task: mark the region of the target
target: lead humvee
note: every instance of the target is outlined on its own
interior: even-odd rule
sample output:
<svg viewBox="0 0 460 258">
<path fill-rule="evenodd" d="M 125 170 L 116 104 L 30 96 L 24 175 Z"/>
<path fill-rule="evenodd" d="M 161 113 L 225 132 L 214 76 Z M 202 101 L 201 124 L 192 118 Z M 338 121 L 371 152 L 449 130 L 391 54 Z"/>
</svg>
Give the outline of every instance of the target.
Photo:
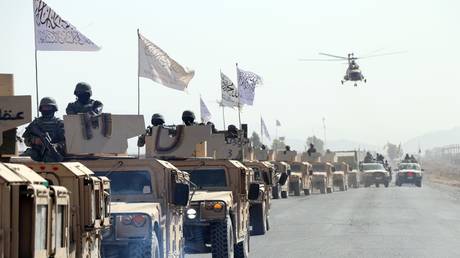
<svg viewBox="0 0 460 258">
<path fill-rule="evenodd" d="M 238 161 L 225 159 L 213 159 L 208 157 L 207 146 L 207 141 L 211 139 L 211 126 L 198 125 L 192 126 L 179 125 L 173 130 L 159 126 L 152 128 L 152 135 L 145 137 L 147 156 L 166 158 L 175 166 L 190 173 L 190 179 L 196 189 L 192 195 L 190 207 L 187 211 L 184 226 L 186 252 L 193 253 L 211 252 L 213 257 L 247 257 L 249 250 L 249 201 L 259 199 L 260 184 L 250 182 L 252 171 Z M 216 150 L 212 155 L 218 155 Z"/>
<path fill-rule="evenodd" d="M 65 258 L 69 257 L 69 194 L 66 188 L 58 186 L 48 186 L 47 181 L 29 168 L 23 165 L 4 163 L 0 163 L 0 200 L 1 204 L 0 217 L 0 257 L 19 258 L 24 257 L 37 258 L 60 257 Z"/>
<path fill-rule="evenodd" d="M 132 258 L 145 257 L 183 257 L 184 244 L 182 227 L 185 207 L 188 205 L 189 195 L 188 175 L 176 168 L 168 162 L 148 157 L 140 159 L 126 155 L 127 139 L 141 134 L 144 130 L 143 116 L 123 115 L 111 115 L 111 133 L 110 137 L 105 136 L 101 128 L 92 128 L 92 140 L 84 139 L 79 116 L 65 116 L 66 134 L 68 152 L 75 156 L 70 158 L 80 162 L 92 170 L 99 176 L 103 176 L 111 179 L 111 214 L 112 228 L 103 231 L 102 252 L 104 257 L 128 257 Z M 98 118 L 101 124 L 102 118 Z"/>
</svg>

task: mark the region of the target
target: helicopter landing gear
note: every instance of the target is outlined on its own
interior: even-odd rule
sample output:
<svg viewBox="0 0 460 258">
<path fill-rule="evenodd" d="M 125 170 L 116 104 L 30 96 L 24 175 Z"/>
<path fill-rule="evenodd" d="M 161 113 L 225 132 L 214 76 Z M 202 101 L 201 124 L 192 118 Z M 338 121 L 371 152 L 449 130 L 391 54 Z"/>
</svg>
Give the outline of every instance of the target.
<svg viewBox="0 0 460 258">
<path fill-rule="evenodd" d="M 354 87 L 357 87 L 357 83 L 356 84 L 355 82 Z"/>
<path fill-rule="evenodd" d="M 344 81 L 342 80 L 341 79 L 341 84 L 344 85 Z"/>
<path fill-rule="evenodd" d="M 364 82 L 367 83 L 367 79 L 364 79 Z"/>
</svg>

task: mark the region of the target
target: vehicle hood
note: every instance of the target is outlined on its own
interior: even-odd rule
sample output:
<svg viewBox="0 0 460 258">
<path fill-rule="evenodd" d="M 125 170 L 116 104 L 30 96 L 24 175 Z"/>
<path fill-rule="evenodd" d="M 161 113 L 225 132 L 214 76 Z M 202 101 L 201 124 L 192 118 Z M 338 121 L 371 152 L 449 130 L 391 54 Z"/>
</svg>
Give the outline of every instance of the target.
<svg viewBox="0 0 460 258">
<path fill-rule="evenodd" d="M 410 172 L 418 174 L 422 174 L 422 171 L 409 169 L 405 169 L 403 170 L 399 170 L 398 173 L 405 173 Z"/>
<path fill-rule="evenodd" d="M 219 201 L 217 200 L 223 201 L 228 204 L 231 204 L 233 198 L 232 191 L 209 191 L 201 190 L 195 192 L 192 198 L 192 202 L 207 201 Z"/>
<path fill-rule="evenodd" d="M 326 177 L 327 176 L 327 172 L 313 172 L 313 174 L 311 175 L 316 176 L 325 176 Z"/>
<path fill-rule="evenodd" d="M 161 207 L 160 203 L 154 202 L 143 202 L 137 203 L 117 202 L 111 202 L 111 213 L 116 215 L 118 213 L 136 213 L 136 212 L 149 214 L 151 216 L 157 218 L 159 218 L 161 213 Z"/>
<path fill-rule="evenodd" d="M 345 175 L 345 172 L 343 171 L 336 171 L 332 173 L 335 175 Z"/>
<path fill-rule="evenodd" d="M 384 170 L 367 170 L 362 173 L 378 173 L 376 172 L 385 173 L 390 173 L 388 171 Z"/>
</svg>

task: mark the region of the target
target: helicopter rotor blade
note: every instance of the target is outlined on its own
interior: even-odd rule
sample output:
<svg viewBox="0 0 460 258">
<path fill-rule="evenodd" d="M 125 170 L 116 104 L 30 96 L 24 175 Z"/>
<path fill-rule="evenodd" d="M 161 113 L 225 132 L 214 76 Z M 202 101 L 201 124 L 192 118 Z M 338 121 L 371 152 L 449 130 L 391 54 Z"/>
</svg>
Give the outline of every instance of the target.
<svg viewBox="0 0 460 258">
<path fill-rule="evenodd" d="M 380 54 L 370 55 L 360 57 L 356 57 L 356 59 L 360 59 L 371 58 L 375 57 L 384 56 L 400 54 L 406 53 L 409 51 L 399 51 L 395 52 L 384 53 Z"/>
<path fill-rule="evenodd" d="M 336 58 L 342 59 L 346 59 L 346 60 L 349 58 L 340 56 L 324 53 L 319 53 L 319 55 L 323 55 Z"/>
<path fill-rule="evenodd" d="M 341 59 L 297 59 L 300 61 L 324 61 L 331 62 L 344 61 Z"/>
</svg>

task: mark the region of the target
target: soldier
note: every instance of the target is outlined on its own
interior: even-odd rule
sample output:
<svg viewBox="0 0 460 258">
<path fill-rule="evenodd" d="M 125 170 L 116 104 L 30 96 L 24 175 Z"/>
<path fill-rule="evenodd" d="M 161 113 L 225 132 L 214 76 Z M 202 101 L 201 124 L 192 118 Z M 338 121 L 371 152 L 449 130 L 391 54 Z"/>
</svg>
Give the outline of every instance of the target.
<svg viewBox="0 0 460 258">
<path fill-rule="evenodd" d="M 418 162 L 414 156 L 415 155 L 411 155 L 410 158 L 410 162 L 414 163 L 418 163 Z"/>
<path fill-rule="evenodd" d="M 229 125 L 227 129 L 227 132 L 226 137 L 225 137 L 227 142 L 230 142 L 230 139 L 237 139 L 238 137 L 238 130 L 236 126 L 234 125 Z"/>
<path fill-rule="evenodd" d="M 187 126 L 191 126 L 196 125 L 195 120 L 195 116 L 193 112 L 189 110 L 185 110 L 182 114 L 182 119 L 183 123 Z"/>
<path fill-rule="evenodd" d="M 161 114 L 157 113 L 156 113 L 152 115 L 151 122 L 152 126 L 148 126 L 145 133 L 140 136 L 139 136 L 137 144 L 138 147 L 143 147 L 145 144 L 145 137 L 148 135 L 152 135 L 152 130 L 154 126 L 164 126 L 165 122 L 163 117 Z"/>
<path fill-rule="evenodd" d="M 30 156 L 34 161 L 55 162 L 62 161 L 65 153 L 65 145 L 64 124 L 62 120 L 54 116 L 56 111 L 58 110 L 56 102 L 53 98 L 45 97 L 40 100 L 39 110 L 41 114 L 41 117 L 35 119 L 27 126 L 23 136 L 25 144 L 29 147 L 24 154 L 26 156 Z"/>
<path fill-rule="evenodd" d="M 311 143 L 310 143 L 308 151 L 307 149 L 308 156 L 311 156 L 312 153 L 316 153 L 317 151 L 313 144 Z"/>
<path fill-rule="evenodd" d="M 403 161 L 404 162 L 410 162 L 410 158 L 409 154 L 406 153 L 405 157 Z"/>
<path fill-rule="evenodd" d="M 374 161 L 374 159 L 371 153 L 369 152 L 367 152 L 365 157 L 364 160 L 365 163 L 370 163 Z"/>
<path fill-rule="evenodd" d="M 73 115 L 81 113 L 87 113 L 91 116 L 96 116 L 102 113 L 103 106 L 102 102 L 95 100 L 91 99 L 92 93 L 91 86 L 84 82 L 79 82 L 76 86 L 74 91 L 74 95 L 76 95 L 77 99 L 75 102 L 69 103 L 66 109 L 66 113 L 69 115 Z"/>
</svg>

